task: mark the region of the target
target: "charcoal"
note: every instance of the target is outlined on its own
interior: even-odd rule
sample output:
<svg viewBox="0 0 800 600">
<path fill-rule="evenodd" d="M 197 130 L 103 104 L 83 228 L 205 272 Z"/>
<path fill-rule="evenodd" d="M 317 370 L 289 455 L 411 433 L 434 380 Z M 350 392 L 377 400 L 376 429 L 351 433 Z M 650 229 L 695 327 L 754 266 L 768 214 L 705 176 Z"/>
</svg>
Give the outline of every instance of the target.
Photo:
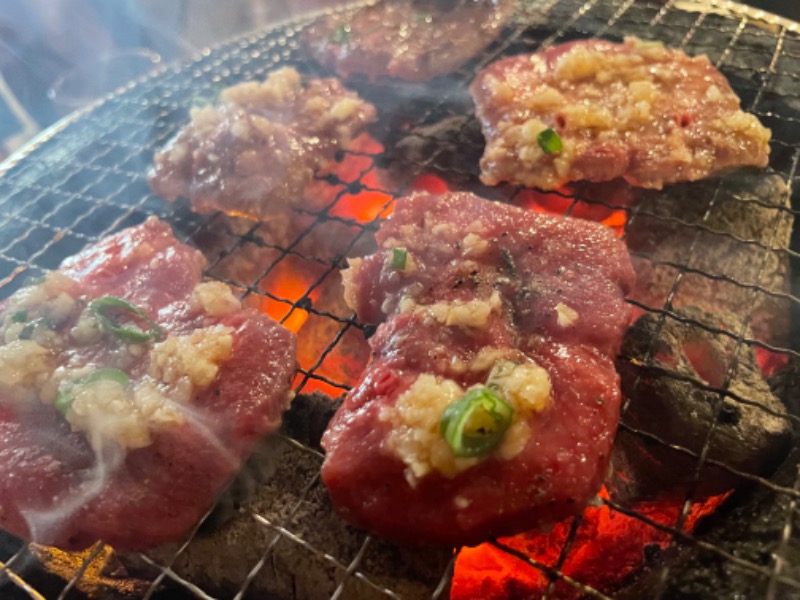
<svg viewBox="0 0 800 600">
<path fill-rule="evenodd" d="M 303 600 L 331 597 L 345 578 L 341 598 L 386 598 L 381 589 L 390 589 L 403 597 L 414 598 L 429 594 L 439 581 L 452 557 L 452 550 L 445 548 L 406 548 L 371 539 L 353 575 L 347 575 L 347 569 L 365 542 L 366 534 L 352 528 L 335 516 L 325 490 L 318 477 L 322 456 L 283 437 L 273 438 L 273 463 L 277 466 L 274 475 L 257 489 L 254 496 L 241 506 L 236 516 L 212 532 L 194 536 L 184 551 L 175 557 L 180 544 L 169 544 L 147 552 L 151 561 L 161 565 L 172 564 L 172 572 L 213 594 L 230 597 L 240 588 L 251 570 L 266 555 L 265 562 L 252 581 L 246 597 Z M 151 579 L 159 572 L 138 554 L 124 554 L 119 557 L 132 576 Z M 254 515 L 292 532 L 292 536 L 282 535 Z"/>
<path fill-rule="evenodd" d="M 421 170 L 427 168 L 446 173 L 448 177 L 476 185 L 478 173 L 477 165 L 483 150 L 483 139 L 479 122 L 471 115 L 456 115 L 428 125 L 422 125 L 412 129 L 396 143 L 393 151 L 402 162 L 416 167 Z"/>
<path fill-rule="evenodd" d="M 793 221 L 789 206 L 788 188 L 779 176 L 751 170 L 741 170 L 724 178 L 671 186 L 660 192 L 639 190 L 634 192 L 636 207 L 626 229 L 626 239 L 637 273 L 637 283 L 630 297 L 649 308 L 658 309 L 665 307 L 668 298 L 672 307 L 697 306 L 714 315 L 720 311 L 741 315 L 747 321 L 756 339 L 776 345 L 786 346 L 789 329 L 789 301 L 774 294 L 789 293 L 789 246 Z"/>
<path fill-rule="evenodd" d="M 328 423 L 341 404 L 341 399 L 333 401 L 327 396 L 318 392 L 310 394 L 299 394 L 293 401 L 289 411 L 284 414 L 284 422 L 282 431 L 307 447 L 322 452 L 320 442 L 322 435 L 327 427 Z"/>
<path fill-rule="evenodd" d="M 722 314 L 711 315 L 695 307 L 685 307 L 673 318 L 653 313 L 640 317 L 626 335 L 618 365 L 623 393 L 628 402 L 614 449 L 614 472 L 626 474 L 613 480 L 616 493 L 623 496 L 647 496 L 666 489 L 691 486 L 695 478 L 699 455 L 708 443 L 706 460 L 718 461 L 735 470 L 754 475 L 766 475 L 774 469 L 787 452 L 792 430 L 785 408 L 762 374 L 752 347 L 738 344 L 726 331 L 737 331 L 730 325 L 736 318 Z M 698 479 L 697 494 L 715 495 L 734 488 L 741 478 L 729 470 L 706 462 Z M 714 322 L 719 329 L 713 333 L 699 324 Z M 726 396 L 717 391 L 729 377 Z M 735 367 L 728 376 L 729 367 L 735 359 Z"/>
<path fill-rule="evenodd" d="M 708 547 L 721 548 L 727 553 L 770 572 L 774 569 L 775 555 L 780 555 L 783 561 L 780 574 L 795 581 L 800 580 L 800 546 L 794 536 L 781 549 L 781 543 L 787 524 L 796 529 L 799 525 L 794 496 L 763 486 L 740 491 L 727 503 L 728 509 L 721 509 L 705 520 L 695 536 L 706 544 L 705 548 L 689 543 L 672 548 L 664 560 L 670 567 L 666 578 L 659 568 L 646 573 L 627 589 L 618 591 L 614 596 L 623 600 L 653 597 L 653 589 L 662 585 L 660 597 L 678 600 L 693 600 L 699 598 L 790 598 L 798 596 L 796 588 L 786 586 L 778 581 L 770 583 L 769 576 L 741 567 L 726 556 Z M 794 448 L 772 477 L 773 485 L 796 489 L 798 470 L 800 466 L 800 449 L 795 438 L 793 444 Z M 774 595 L 768 596 L 769 585 L 774 585 Z"/>
</svg>

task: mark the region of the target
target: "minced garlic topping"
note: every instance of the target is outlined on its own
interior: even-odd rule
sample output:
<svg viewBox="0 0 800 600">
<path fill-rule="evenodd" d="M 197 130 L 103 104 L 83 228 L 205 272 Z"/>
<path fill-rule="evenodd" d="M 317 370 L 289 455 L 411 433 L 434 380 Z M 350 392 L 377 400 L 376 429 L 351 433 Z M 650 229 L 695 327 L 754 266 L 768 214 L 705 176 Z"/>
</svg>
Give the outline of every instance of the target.
<svg viewBox="0 0 800 600">
<path fill-rule="evenodd" d="M 561 302 L 556 305 L 555 309 L 557 314 L 557 323 L 560 327 L 567 328 L 572 326 L 578 319 L 579 315 L 574 309 L 567 305 Z"/>
<path fill-rule="evenodd" d="M 464 389 L 455 382 L 448 379 L 440 379 L 431 374 L 421 374 L 407 391 L 400 396 L 395 406 L 382 408 L 380 419 L 391 423 L 391 430 L 386 440 L 387 447 L 400 457 L 407 466 L 406 477 L 411 485 L 415 485 L 418 480 L 434 469 L 449 478 L 480 462 L 479 458 L 457 458 L 440 432 L 440 421 L 445 408 L 464 394 Z"/>
<path fill-rule="evenodd" d="M 192 306 L 200 310 L 213 317 L 223 316 L 238 311 L 241 307 L 241 303 L 234 295 L 229 286 L 221 282 L 215 281 L 210 281 L 197 284 L 192 292 L 191 298 Z"/>
<path fill-rule="evenodd" d="M 148 446 L 151 442 L 150 435 L 146 420 L 142 418 L 132 401 L 132 395 L 128 389 L 118 382 L 109 380 L 99 380 L 88 385 L 77 386 L 74 392 L 74 400 L 66 413 L 66 417 L 73 430 L 86 432 L 87 438 L 94 449 L 99 450 L 112 441 L 125 448 L 138 448 Z"/>
<path fill-rule="evenodd" d="M 151 353 L 150 375 L 155 379 L 168 384 L 176 384 L 185 376 L 195 388 L 207 388 L 213 381 L 219 372 L 219 364 L 230 357 L 233 345 L 232 328 L 219 325 L 199 329 L 186 336 L 171 335 L 162 342 L 155 344 Z"/>
<path fill-rule="evenodd" d="M 420 374 L 410 388 L 400 395 L 395 405 L 382 408 L 379 417 L 382 421 L 390 423 L 391 427 L 385 446 L 407 465 L 406 478 L 411 486 L 415 486 L 418 480 L 434 470 L 451 479 L 488 457 L 458 458 L 440 432 L 440 424 L 443 413 L 447 406 L 461 398 L 467 392 L 456 381 L 427 374 Z M 547 372 L 533 362 L 518 364 L 502 360 L 493 367 L 486 384 L 495 387 L 514 411 L 511 425 L 499 447 L 490 456 L 509 461 L 521 452 L 530 438 L 530 430 L 527 421 L 532 413 L 545 411 L 551 401 L 551 383 Z"/>
<path fill-rule="evenodd" d="M 70 353 L 74 348 L 102 342 L 104 336 L 94 315 L 85 308 L 87 300 L 74 298 L 76 283 L 58 272 L 47 274 L 42 283 L 21 289 L 10 298 L 2 317 L 2 344 L 0 348 L 0 388 L 3 402 L 16 404 L 40 402 L 62 411 L 72 429 L 83 433 L 98 454 L 111 445 L 126 449 L 141 448 L 152 443 L 152 433 L 163 426 L 184 422 L 183 411 L 195 394 L 211 385 L 218 375 L 220 364 L 231 356 L 233 347 L 232 328 L 219 325 L 198 329 L 186 335 L 170 335 L 160 343 L 123 345 L 114 352 L 107 367 L 117 370 L 118 377 L 91 379 L 102 367 L 93 365 L 76 368 L 64 359 L 64 344 Z M 227 285 L 217 282 L 207 282 L 196 285 L 191 300 L 194 309 L 216 317 L 239 310 L 240 304 Z M 123 383 L 130 366 L 140 357 L 149 363 L 149 374 Z M 60 333 L 56 328 L 70 323 L 74 319 L 67 336 L 65 326 Z"/>
<path fill-rule="evenodd" d="M 502 305 L 499 292 L 495 289 L 490 298 L 483 300 L 478 299 L 467 301 L 455 300 L 451 302 L 439 302 L 428 305 L 419 305 L 410 297 L 403 298 L 400 303 L 399 309 L 401 313 L 412 311 L 425 318 L 431 318 L 444 325 L 477 328 L 484 327 L 492 311 L 499 310 Z"/>
<path fill-rule="evenodd" d="M 232 328 L 219 325 L 200 329 L 184 336 L 170 335 L 162 342 L 153 345 L 150 355 L 149 375 L 137 382 L 126 385 L 114 380 L 102 379 L 86 384 L 74 384 L 70 390 L 74 398 L 65 416 L 74 431 L 83 431 L 92 446 L 98 452 L 108 444 L 115 444 L 123 448 L 132 449 L 144 447 L 152 443 L 151 432 L 166 425 L 184 422 L 181 407 L 189 402 L 194 394 L 208 387 L 217 376 L 220 364 L 231 356 L 233 341 Z M 59 374 L 62 389 L 90 373 L 91 369 L 84 369 L 70 374 Z"/>
<path fill-rule="evenodd" d="M 7 400 L 24 402 L 31 400 L 36 391 L 43 387 L 56 365 L 54 356 L 48 349 L 30 340 L 18 340 L 0 347 L 0 388 Z"/>
</svg>

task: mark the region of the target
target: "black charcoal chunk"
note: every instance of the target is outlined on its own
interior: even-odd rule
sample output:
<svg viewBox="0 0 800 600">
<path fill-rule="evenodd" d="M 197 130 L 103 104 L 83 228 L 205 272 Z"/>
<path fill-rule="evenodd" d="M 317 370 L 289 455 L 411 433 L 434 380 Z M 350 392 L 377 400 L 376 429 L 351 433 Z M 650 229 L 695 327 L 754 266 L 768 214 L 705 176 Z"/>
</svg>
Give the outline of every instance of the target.
<svg viewBox="0 0 800 600">
<path fill-rule="evenodd" d="M 752 347 L 740 343 L 725 332 L 736 331 L 729 323 L 737 321 L 731 316 L 711 315 L 692 306 L 677 312 L 678 319 L 654 313 L 643 315 L 627 333 L 618 365 L 623 393 L 628 403 L 614 449 L 614 472 L 626 477 L 615 477 L 612 487 L 623 496 L 647 496 L 666 489 L 691 486 L 695 478 L 700 455 L 707 446 L 706 462 L 699 475 L 697 494 L 715 495 L 731 489 L 741 482 L 741 477 L 712 461 L 717 461 L 734 470 L 753 475 L 768 475 L 786 455 L 792 434 L 792 427 L 783 404 L 773 391 L 760 370 Z M 698 323 L 717 322 L 720 331 L 709 331 Z M 728 393 L 719 393 L 724 387 Z"/>
</svg>

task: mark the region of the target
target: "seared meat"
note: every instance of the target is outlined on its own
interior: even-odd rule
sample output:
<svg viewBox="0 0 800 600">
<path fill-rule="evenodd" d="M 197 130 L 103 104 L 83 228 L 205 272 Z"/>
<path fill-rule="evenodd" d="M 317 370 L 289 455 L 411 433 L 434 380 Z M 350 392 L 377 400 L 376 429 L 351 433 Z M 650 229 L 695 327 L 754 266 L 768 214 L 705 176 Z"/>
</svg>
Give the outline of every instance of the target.
<svg viewBox="0 0 800 600">
<path fill-rule="evenodd" d="M 541 215 L 486 201 L 466 192 L 439 196 L 419 195 L 399 200 L 393 215 L 378 231 L 379 252 L 362 260 L 354 259 L 345 275 L 346 297 L 362 321 L 380 324 L 370 342 L 375 357 L 330 424 L 322 443 L 328 454 L 321 473 L 336 508 L 345 519 L 390 538 L 409 542 L 463 544 L 548 524 L 581 510 L 603 480 L 617 422 L 620 394 L 613 364 L 630 312 L 622 297 L 633 283 L 633 272 L 625 248 L 606 227 L 584 221 Z M 462 396 L 488 393 L 497 394 L 513 411 L 494 445 L 469 456 L 441 431 L 446 409 L 452 414 Z M 477 436 L 488 430 L 485 422 L 470 435 Z"/>
<path fill-rule="evenodd" d="M 453 72 L 498 37 L 511 13 L 514 4 L 509 0 L 420 0 L 405 2 L 383 2 L 361 8 L 354 12 L 327 16 L 307 29 L 303 37 L 318 61 L 325 66 L 335 69 L 341 77 L 345 78 L 354 73 L 366 74 L 373 81 L 386 76 L 420 82 Z"/>
<path fill-rule="evenodd" d="M 187 197 L 197 212 L 221 211 L 260 220 L 284 213 L 286 209 L 303 202 L 303 190 L 315 174 L 334 158 L 337 151 L 345 147 L 376 115 L 374 107 L 347 90 L 336 79 L 303 79 L 293 68 L 285 67 L 270 74 L 264 82 L 245 82 L 223 90 L 218 105 L 192 109 L 190 123 L 156 156 L 148 179 L 154 191 L 168 200 Z"/>
<path fill-rule="evenodd" d="M 741 111 L 739 101 L 724 76 L 716 70 L 705 56 L 691 57 L 657 43 L 628 38 L 621 45 L 597 39 L 567 43 L 533 55 L 517 56 L 498 61 L 480 73 L 470 87 L 487 143 L 481 163 L 483 182 L 492 185 L 503 181 L 551 190 L 567 182 L 578 180 L 604 181 L 622 177 L 635 186 L 660 189 L 664 184 L 696 180 L 727 169 L 747 165 L 763 167 L 768 163 L 770 131 L 762 126 L 756 117 Z"/>
<path fill-rule="evenodd" d="M 244 309 L 225 284 L 201 281 L 203 255 L 175 239 L 168 226 L 153 218 L 140 226 L 115 234 L 71 258 L 41 283 L 18 291 L 4 304 L 2 315 L 3 344 L 0 348 L 0 526 L 20 537 L 69 549 L 83 548 L 100 539 L 122 549 L 146 547 L 178 538 L 200 518 L 218 492 L 262 435 L 277 428 L 290 399 L 289 385 L 295 366 L 295 337 L 261 313 Z"/>
<path fill-rule="evenodd" d="M 733 315 L 718 312 L 713 316 L 690 306 L 677 312 L 681 321 L 651 312 L 642 316 L 625 336 L 619 365 L 623 394 L 631 402 L 622 420 L 628 426 L 659 438 L 662 444 L 621 428 L 614 451 L 615 470 L 623 473 L 627 494 L 648 496 L 661 490 L 690 485 L 696 474 L 698 459 L 713 425 L 714 430 L 708 443 L 707 460 L 718 461 L 741 472 L 757 475 L 768 475 L 786 455 L 791 438 L 792 428 L 783 404 L 774 394 L 760 370 L 752 347 L 742 345 L 735 353 L 736 340 L 726 335 L 713 333 L 696 324 L 714 322 L 718 328 L 736 333 L 740 326 Z M 732 472 L 707 462 L 700 475 L 697 493 L 715 495 L 731 489 L 740 481 Z M 734 363 L 727 389 L 734 395 L 721 398 L 719 393 L 699 386 L 721 387 Z M 694 455 L 673 450 L 669 445 L 689 450 Z"/>
</svg>

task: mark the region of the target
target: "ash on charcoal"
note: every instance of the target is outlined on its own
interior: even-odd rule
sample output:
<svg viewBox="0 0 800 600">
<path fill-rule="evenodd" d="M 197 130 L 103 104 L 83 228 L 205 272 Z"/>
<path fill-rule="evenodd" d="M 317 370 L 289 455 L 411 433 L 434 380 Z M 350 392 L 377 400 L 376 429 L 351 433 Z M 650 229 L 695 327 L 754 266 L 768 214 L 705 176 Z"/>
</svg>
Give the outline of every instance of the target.
<svg viewBox="0 0 800 600">
<path fill-rule="evenodd" d="M 236 517 L 241 507 L 258 495 L 258 490 L 274 476 L 278 466 L 275 459 L 284 441 L 272 436 L 265 439 L 249 458 L 216 502 L 212 511 L 202 524 L 198 533 L 202 535 L 212 535 L 229 520 Z M 309 395 L 301 394 L 295 397 L 289 410 L 284 414 L 281 432 L 307 447 L 321 452 L 320 439 L 328 423 L 342 401 L 333 401 L 323 394 L 315 393 Z"/>
<path fill-rule="evenodd" d="M 240 589 L 250 571 L 266 553 L 266 560 L 249 587 L 247 597 L 307 600 L 331 597 L 346 576 L 347 567 L 362 547 L 366 536 L 346 524 L 334 515 L 324 488 L 318 478 L 321 456 L 283 438 L 276 438 L 273 459 L 277 471 L 239 511 L 237 515 L 213 533 L 195 537 L 172 564 L 172 571 L 210 593 L 230 596 Z M 379 588 L 387 588 L 404 597 L 415 598 L 429 594 L 438 582 L 452 556 L 450 549 L 406 549 L 394 545 L 392 552 L 386 552 L 381 541 L 372 541 L 381 551 L 368 551 L 365 560 L 357 569 Z M 384 594 L 358 577 L 349 576 L 342 598 L 385 598 Z M 131 575 L 151 579 L 158 573 L 137 554 L 125 554 L 120 557 Z M 169 544 L 148 552 L 148 556 L 158 564 L 169 565 L 180 544 Z M 295 537 L 279 534 L 262 520 L 287 528 Z"/>
<path fill-rule="evenodd" d="M 713 316 L 693 306 L 676 312 L 680 320 L 656 314 L 645 314 L 629 330 L 623 343 L 619 367 L 623 394 L 629 402 L 614 448 L 614 472 L 626 474 L 617 478 L 614 487 L 620 496 L 646 496 L 671 487 L 691 485 L 710 429 L 714 425 L 708 448 L 707 459 L 719 461 L 736 470 L 755 475 L 769 474 L 788 451 L 792 430 L 785 408 L 762 374 L 752 348 L 720 333 L 711 333 L 697 323 L 712 322 L 721 329 L 735 331 L 736 318 L 718 313 Z M 697 494 L 716 495 L 737 486 L 739 477 L 724 468 L 706 463 L 700 475 Z M 717 388 L 723 385 L 729 366 L 734 359 L 737 364 L 727 386 L 730 397 L 702 386 Z M 688 450 L 691 454 L 672 449 L 669 444 Z M 661 442 L 648 438 L 647 434 L 654 436 Z"/>
<path fill-rule="evenodd" d="M 789 329 L 789 300 L 773 295 L 789 293 L 789 267 L 788 252 L 793 222 L 787 186 L 779 176 L 751 170 L 741 170 L 722 179 L 671 186 L 659 192 L 635 190 L 637 207 L 626 229 L 626 239 L 637 274 L 637 283 L 629 297 L 653 309 L 662 309 L 669 297 L 673 308 L 696 306 L 714 315 L 721 311 L 746 316 L 755 338 L 779 346 L 786 346 Z"/>
<path fill-rule="evenodd" d="M 701 531 L 696 532 L 696 537 L 716 548 L 724 548 L 727 553 L 770 571 L 774 568 L 775 555 L 779 553 L 783 562 L 780 574 L 796 581 L 800 579 L 800 543 L 793 535 L 782 550 L 781 545 L 785 526 L 789 523 L 796 531 L 800 521 L 792 496 L 760 486 L 737 493 L 729 504 L 733 509 L 719 511 L 705 520 Z M 661 569 L 656 569 L 638 580 L 635 585 L 617 594 L 620 599 L 649 597 L 657 586 L 663 585 L 661 597 L 678 600 L 692 600 L 698 598 L 765 598 L 770 585 L 769 577 L 742 567 L 717 552 L 688 544 L 683 547 L 673 549 L 674 561 L 664 582 L 660 583 Z M 773 476 L 772 483 L 789 488 L 796 487 L 800 457 L 800 451 L 795 438 L 792 451 Z M 798 591 L 776 581 L 774 598 L 795 598 Z"/>
</svg>

